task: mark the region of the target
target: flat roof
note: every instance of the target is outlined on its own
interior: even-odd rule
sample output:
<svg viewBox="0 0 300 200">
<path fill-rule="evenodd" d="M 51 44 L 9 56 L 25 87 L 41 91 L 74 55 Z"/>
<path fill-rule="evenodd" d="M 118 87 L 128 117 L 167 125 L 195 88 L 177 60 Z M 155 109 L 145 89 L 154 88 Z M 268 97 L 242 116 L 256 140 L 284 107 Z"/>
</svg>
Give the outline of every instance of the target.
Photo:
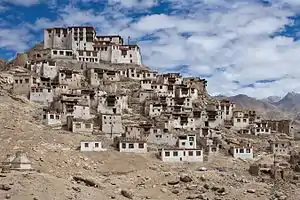
<svg viewBox="0 0 300 200">
<path fill-rule="evenodd" d="M 178 151 L 187 151 L 185 150 L 192 151 L 200 151 L 198 150 L 203 151 L 203 149 L 199 148 L 194 148 L 196 149 L 190 148 L 161 148 L 163 149 L 159 149 L 159 151 L 169 151 L 167 150 L 171 151 L 169 150 Z"/>
</svg>

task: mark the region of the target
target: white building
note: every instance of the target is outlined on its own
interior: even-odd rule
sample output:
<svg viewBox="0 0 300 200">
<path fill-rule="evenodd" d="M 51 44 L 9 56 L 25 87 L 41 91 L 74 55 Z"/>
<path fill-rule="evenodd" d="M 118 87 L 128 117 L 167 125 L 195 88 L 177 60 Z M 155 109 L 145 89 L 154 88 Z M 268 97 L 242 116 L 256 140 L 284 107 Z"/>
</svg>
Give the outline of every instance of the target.
<svg viewBox="0 0 300 200">
<path fill-rule="evenodd" d="M 231 146 L 230 152 L 233 156 L 234 158 L 249 159 L 253 159 L 253 147 L 249 146 L 233 146 L 232 148 Z"/>
<path fill-rule="evenodd" d="M 173 134 L 158 132 L 154 133 L 154 131 L 147 136 L 147 142 L 151 144 L 164 145 L 175 146 L 177 143 L 177 137 L 173 136 Z"/>
<path fill-rule="evenodd" d="M 80 146 L 80 151 L 85 152 L 93 152 L 93 151 L 95 152 L 106 151 L 107 149 L 102 148 L 102 143 L 98 141 L 81 141 Z"/>
<path fill-rule="evenodd" d="M 151 103 L 149 106 L 149 108 L 146 108 L 146 114 L 147 114 L 151 117 L 153 117 L 160 116 L 163 111 L 163 107 L 161 103 Z"/>
<path fill-rule="evenodd" d="M 144 79 L 140 81 L 141 89 L 146 90 L 151 90 L 152 88 L 151 87 L 152 83 L 152 79 Z"/>
<path fill-rule="evenodd" d="M 163 149 L 159 150 L 159 154 L 160 158 L 163 162 L 169 162 L 173 163 L 182 162 L 203 162 L 203 150 L 201 149 L 177 149 L 173 148 L 175 149 Z"/>
<path fill-rule="evenodd" d="M 196 135 L 182 135 L 184 136 L 179 136 L 178 139 L 178 147 L 184 149 L 195 149 L 197 148 L 196 143 Z"/>
<path fill-rule="evenodd" d="M 75 118 L 72 116 L 68 116 L 67 119 L 67 124 L 68 130 L 72 131 L 74 133 L 91 134 L 93 133 L 93 125 L 94 127 L 92 120 L 87 120 L 76 118 Z"/>
<path fill-rule="evenodd" d="M 49 28 L 44 30 L 44 49 L 52 49 L 51 53 L 51 57 L 56 58 L 65 58 L 76 59 L 82 62 L 92 62 L 97 63 L 101 61 L 108 61 L 112 63 L 122 63 L 142 65 L 140 50 L 139 46 L 135 45 L 123 45 L 123 39 L 119 36 L 96 36 L 96 32 L 94 28 L 89 26 L 82 26 L 80 27 L 54 28 Z"/>
<path fill-rule="evenodd" d="M 264 122 L 255 122 L 254 127 L 252 127 L 251 131 L 253 135 L 258 135 L 271 134 L 271 127 L 269 127 L 268 123 Z"/>
<path fill-rule="evenodd" d="M 101 131 L 108 135 L 111 135 L 111 137 L 120 136 L 123 132 L 122 123 L 122 119 L 120 114 L 102 114 L 101 117 L 101 123 L 100 128 L 101 126 Z"/>
<path fill-rule="evenodd" d="M 46 78 L 50 78 L 52 81 L 58 74 L 58 68 L 55 62 L 53 61 L 50 61 L 46 62 L 41 62 L 31 63 L 27 63 L 27 65 L 29 65 L 30 70 L 33 71 L 41 76 Z"/>
<path fill-rule="evenodd" d="M 62 119 L 61 119 L 62 117 L 60 113 L 52 112 L 48 112 L 44 114 L 43 117 L 44 122 L 46 125 L 55 126 L 61 126 L 62 124 Z"/>
<path fill-rule="evenodd" d="M 120 138 L 118 145 L 119 151 L 121 152 L 138 153 L 146 153 L 147 151 L 147 145 L 146 141 L 136 139 L 124 138 Z"/>
<path fill-rule="evenodd" d="M 128 108 L 128 97 L 129 96 L 120 94 L 121 95 L 106 95 L 106 94 L 99 97 L 98 98 L 98 102 L 97 111 L 102 114 L 122 114 L 123 110 L 127 110 Z"/>
<path fill-rule="evenodd" d="M 54 94 L 52 88 L 48 87 L 31 87 L 30 95 L 29 100 L 30 98 L 30 101 L 41 103 L 44 105 L 48 105 L 49 103 L 53 102 Z"/>
<path fill-rule="evenodd" d="M 74 59 L 75 55 L 74 55 L 72 50 L 64 50 L 56 49 L 52 49 L 51 52 L 51 58 L 56 59 L 54 58 L 66 59 L 70 59 L 70 60 Z"/>
<path fill-rule="evenodd" d="M 142 64 L 141 59 L 140 49 L 139 46 L 135 45 L 122 45 L 118 46 L 116 45 L 112 45 L 111 60 L 112 63 L 124 63 L 141 65 Z"/>
<path fill-rule="evenodd" d="M 79 50 L 93 50 L 93 42 L 96 35 L 96 33 L 93 27 L 87 26 L 81 26 L 83 27 L 78 27 L 56 28 L 49 28 L 44 30 L 44 48 L 47 49 L 74 50 L 72 51 Z"/>
<path fill-rule="evenodd" d="M 90 108 L 89 105 L 81 104 L 77 104 L 79 105 L 74 105 L 73 107 L 74 109 L 72 115 L 73 116 L 75 117 L 73 118 L 79 118 L 87 120 L 91 118 L 90 112 Z"/>
<path fill-rule="evenodd" d="M 231 120 L 233 116 L 233 109 L 235 108 L 235 104 L 231 102 L 228 100 L 220 100 L 219 103 L 219 107 L 218 109 L 222 111 L 222 118 L 225 120 Z"/>
<path fill-rule="evenodd" d="M 172 129 L 179 130 L 183 129 L 186 130 L 196 130 L 196 126 L 195 121 L 193 117 L 190 117 L 186 115 L 177 114 L 179 115 L 173 115 L 168 121 L 165 125 L 166 128 L 171 131 Z"/>
<path fill-rule="evenodd" d="M 59 80 L 59 84 L 68 85 L 68 87 L 72 89 L 73 88 L 79 88 L 81 87 L 82 75 L 81 76 L 80 71 L 71 70 L 67 69 L 61 69 L 59 72 L 58 78 Z"/>
<path fill-rule="evenodd" d="M 3 161 L 3 166 L 7 167 L 11 170 L 24 171 L 29 171 L 33 170 L 31 163 L 25 154 L 20 151 L 17 151 L 15 155 L 7 155 L 7 159 L 4 163 Z"/>
<path fill-rule="evenodd" d="M 273 154 L 286 156 L 290 154 L 291 142 L 287 140 L 278 140 L 270 142 L 271 151 Z"/>
<path fill-rule="evenodd" d="M 250 124 L 249 118 L 249 114 L 245 111 L 240 110 L 236 110 L 234 111 L 233 112 L 233 128 L 236 129 L 241 129 L 248 128 Z"/>
<path fill-rule="evenodd" d="M 150 99 L 154 96 L 154 92 L 151 90 L 142 90 L 144 91 L 140 91 L 139 96 L 139 100 L 140 102 L 144 102 L 146 99 Z"/>
</svg>

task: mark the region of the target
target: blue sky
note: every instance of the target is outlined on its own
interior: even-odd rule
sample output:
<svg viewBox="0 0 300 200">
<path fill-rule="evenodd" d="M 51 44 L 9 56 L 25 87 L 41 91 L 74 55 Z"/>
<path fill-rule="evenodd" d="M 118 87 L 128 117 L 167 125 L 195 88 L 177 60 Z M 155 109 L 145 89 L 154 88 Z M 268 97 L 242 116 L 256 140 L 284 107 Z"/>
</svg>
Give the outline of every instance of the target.
<svg viewBox="0 0 300 200">
<path fill-rule="evenodd" d="M 25 51 L 43 39 L 43 29 L 55 26 L 84 25 L 88 24 L 94 26 L 99 34 L 118 34 L 126 38 L 130 36 L 130 42 L 141 45 L 144 64 L 156 70 L 163 72 L 169 72 L 178 71 L 188 76 L 200 76 L 208 80 L 208 92 L 214 95 L 219 94 L 232 95 L 241 93 L 260 98 L 273 95 L 282 96 L 289 91 L 300 92 L 300 41 L 300 0 L 187 0 L 75 0 L 71 1 L 63 0 L 0 0 L 0 58 L 11 59 L 18 52 Z"/>
</svg>

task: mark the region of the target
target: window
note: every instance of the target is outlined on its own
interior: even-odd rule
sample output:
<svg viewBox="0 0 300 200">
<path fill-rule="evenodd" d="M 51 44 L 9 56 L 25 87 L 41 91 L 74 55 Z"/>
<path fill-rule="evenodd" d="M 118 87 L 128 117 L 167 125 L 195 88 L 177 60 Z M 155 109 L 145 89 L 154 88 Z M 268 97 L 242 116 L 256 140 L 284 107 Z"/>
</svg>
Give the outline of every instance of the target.
<svg viewBox="0 0 300 200">
<path fill-rule="evenodd" d="M 242 120 L 238 119 L 237 118 L 237 122 L 240 122 Z"/>
<path fill-rule="evenodd" d="M 144 143 L 139 143 L 138 147 L 141 149 L 145 148 L 144 147 Z"/>
<path fill-rule="evenodd" d="M 134 148 L 134 144 L 130 143 L 129 145 L 129 149 L 133 149 Z"/>
<path fill-rule="evenodd" d="M 165 156 L 168 157 L 170 156 L 170 152 L 165 152 Z"/>
<path fill-rule="evenodd" d="M 61 117 L 58 115 L 56 115 L 56 119 L 59 119 Z"/>
<path fill-rule="evenodd" d="M 236 151 L 237 154 L 239 152 L 237 148 Z"/>
<path fill-rule="evenodd" d="M 201 156 L 201 151 L 196 151 L 196 156 Z"/>
<path fill-rule="evenodd" d="M 75 126 L 77 128 L 81 128 L 81 123 L 76 123 Z"/>
<path fill-rule="evenodd" d="M 244 153 L 244 149 L 242 148 L 240 148 L 239 152 L 242 153 Z"/>
<path fill-rule="evenodd" d="M 64 52 L 63 51 L 59 51 L 60 55 L 64 55 Z"/>
<path fill-rule="evenodd" d="M 90 129 L 91 128 L 91 124 L 90 123 L 86 123 L 85 126 L 85 128 Z"/>
<path fill-rule="evenodd" d="M 250 153 L 250 149 L 246 149 L 246 153 Z"/>
<path fill-rule="evenodd" d="M 23 80 L 20 80 L 20 84 L 22 84 Z"/>
<path fill-rule="evenodd" d="M 188 154 L 189 156 L 193 156 L 193 151 L 189 151 Z"/>
<path fill-rule="evenodd" d="M 43 115 L 43 119 L 46 119 L 46 115 Z"/>
<path fill-rule="evenodd" d="M 18 80 L 15 80 L 15 83 L 18 84 Z"/>
<path fill-rule="evenodd" d="M 246 122 L 248 120 L 244 119 L 243 118 L 243 122 Z"/>
<path fill-rule="evenodd" d="M 50 119 L 54 119 L 54 115 L 50 115 Z"/>
<path fill-rule="evenodd" d="M 122 143 L 122 148 L 125 149 L 126 147 L 126 143 Z"/>
<path fill-rule="evenodd" d="M 89 147 L 89 143 L 84 143 L 84 145 L 86 148 Z"/>
<path fill-rule="evenodd" d="M 99 143 L 95 143 L 95 148 L 99 148 Z"/>
<path fill-rule="evenodd" d="M 182 142 L 182 145 L 185 146 L 185 142 Z"/>
<path fill-rule="evenodd" d="M 174 157 L 178 156 L 178 152 L 176 151 L 174 151 L 173 154 Z"/>
<path fill-rule="evenodd" d="M 213 149 L 210 151 L 215 152 L 218 150 L 216 148 L 211 148 Z"/>
<path fill-rule="evenodd" d="M 193 144 L 193 142 L 192 142 L 189 143 L 191 147 Z M 192 131 L 192 128 L 191 129 Z"/>
<path fill-rule="evenodd" d="M 25 79 L 25 83 L 29 83 L 29 79 Z"/>
<path fill-rule="evenodd" d="M 130 54 L 130 59 L 132 56 L 132 54 Z"/>
<path fill-rule="evenodd" d="M 57 51 L 53 51 L 53 54 L 56 55 L 57 55 Z"/>
<path fill-rule="evenodd" d="M 189 137 L 189 141 L 194 141 L 194 137 Z"/>
</svg>

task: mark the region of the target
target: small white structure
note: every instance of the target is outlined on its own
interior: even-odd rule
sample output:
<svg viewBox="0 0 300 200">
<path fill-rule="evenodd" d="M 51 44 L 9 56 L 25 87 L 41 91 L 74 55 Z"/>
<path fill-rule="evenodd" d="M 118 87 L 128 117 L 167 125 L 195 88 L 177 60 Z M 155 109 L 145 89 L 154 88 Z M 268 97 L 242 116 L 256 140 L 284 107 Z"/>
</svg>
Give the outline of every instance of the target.
<svg viewBox="0 0 300 200">
<path fill-rule="evenodd" d="M 24 153 L 20 152 L 22 151 L 17 151 L 15 155 L 7 155 L 7 159 L 6 162 L 3 162 L 3 166 L 4 166 L 11 170 L 24 171 L 33 170 L 31 164 L 31 163 Z"/>
<path fill-rule="evenodd" d="M 178 147 L 183 149 L 187 148 L 185 149 L 194 149 L 198 148 L 196 146 L 196 135 L 182 135 L 184 136 L 179 136 L 178 139 Z"/>
<path fill-rule="evenodd" d="M 270 144 L 271 148 L 271 152 L 274 154 L 278 155 L 282 155 L 284 156 L 289 155 L 290 151 L 291 144 L 290 141 L 286 140 L 275 140 L 277 141 L 272 141 Z"/>
<path fill-rule="evenodd" d="M 73 116 L 68 116 L 67 119 L 67 126 L 68 130 L 72 131 L 74 133 L 91 134 L 93 133 L 93 123 L 92 119 L 87 120 L 78 118 L 74 118 Z"/>
<path fill-rule="evenodd" d="M 147 151 L 147 145 L 146 141 L 136 139 L 126 138 L 120 138 L 119 141 L 118 145 L 120 153 L 121 152 L 139 153 L 146 153 Z"/>
<path fill-rule="evenodd" d="M 48 87 L 31 87 L 30 95 L 29 97 L 30 101 L 42 103 L 42 104 L 47 105 L 52 102 L 53 102 L 54 94 L 52 88 Z"/>
<path fill-rule="evenodd" d="M 150 143 L 154 144 L 163 145 L 163 144 L 166 145 L 175 146 L 177 142 L 177 137 L 173 136 L 173 134 L 158 132 L 160 133 L 150 133 L 147 138 L 147 142 Z"/>
<path fill-rule="evenodd" d="M 61 116 L 61 114 L 60 113 L 52 112 L 48 112 L 44 114 L 43 117 L 44 123 L 47 125 L 54 126 L 58 126 L 62 125 Z"/>
<path fill-rule="evenodd" d="M 81 141 L 80 150 L 80 151 L 85 152 L 93 152 L 106 151 L 107 149 L 102 148 L 102 143 L 98 141 Z"/>
<path fill-rule="evenodd" d="M 232 148 L 231 146 L 230 152 L 233 156 L 234 158 L 249 159 L 253 159 L 253 147 L 248 146 L 244 147 L 246 146 L 233 146 Z"/>
<path fill-rule="evenodd" d="M 203 162 L 203 150 L 201 149 L 179 149 L 173 148 L 175 149 L 162 149 L 159 151 L 159 155 L 160 159 L 164 162 L 172 162 L 170 163 L 179 162 Z"/>
<path fill-rule="evenodd" d="M 249 113 L 246 112 L 248 111 L 241 110 L 237 110 L 237 109 L 233 111 L 233 128 L 239 130 L 239 129 L 248 128 L 249 126 L 250 121 L 249 120 Z"/>
</svg>

